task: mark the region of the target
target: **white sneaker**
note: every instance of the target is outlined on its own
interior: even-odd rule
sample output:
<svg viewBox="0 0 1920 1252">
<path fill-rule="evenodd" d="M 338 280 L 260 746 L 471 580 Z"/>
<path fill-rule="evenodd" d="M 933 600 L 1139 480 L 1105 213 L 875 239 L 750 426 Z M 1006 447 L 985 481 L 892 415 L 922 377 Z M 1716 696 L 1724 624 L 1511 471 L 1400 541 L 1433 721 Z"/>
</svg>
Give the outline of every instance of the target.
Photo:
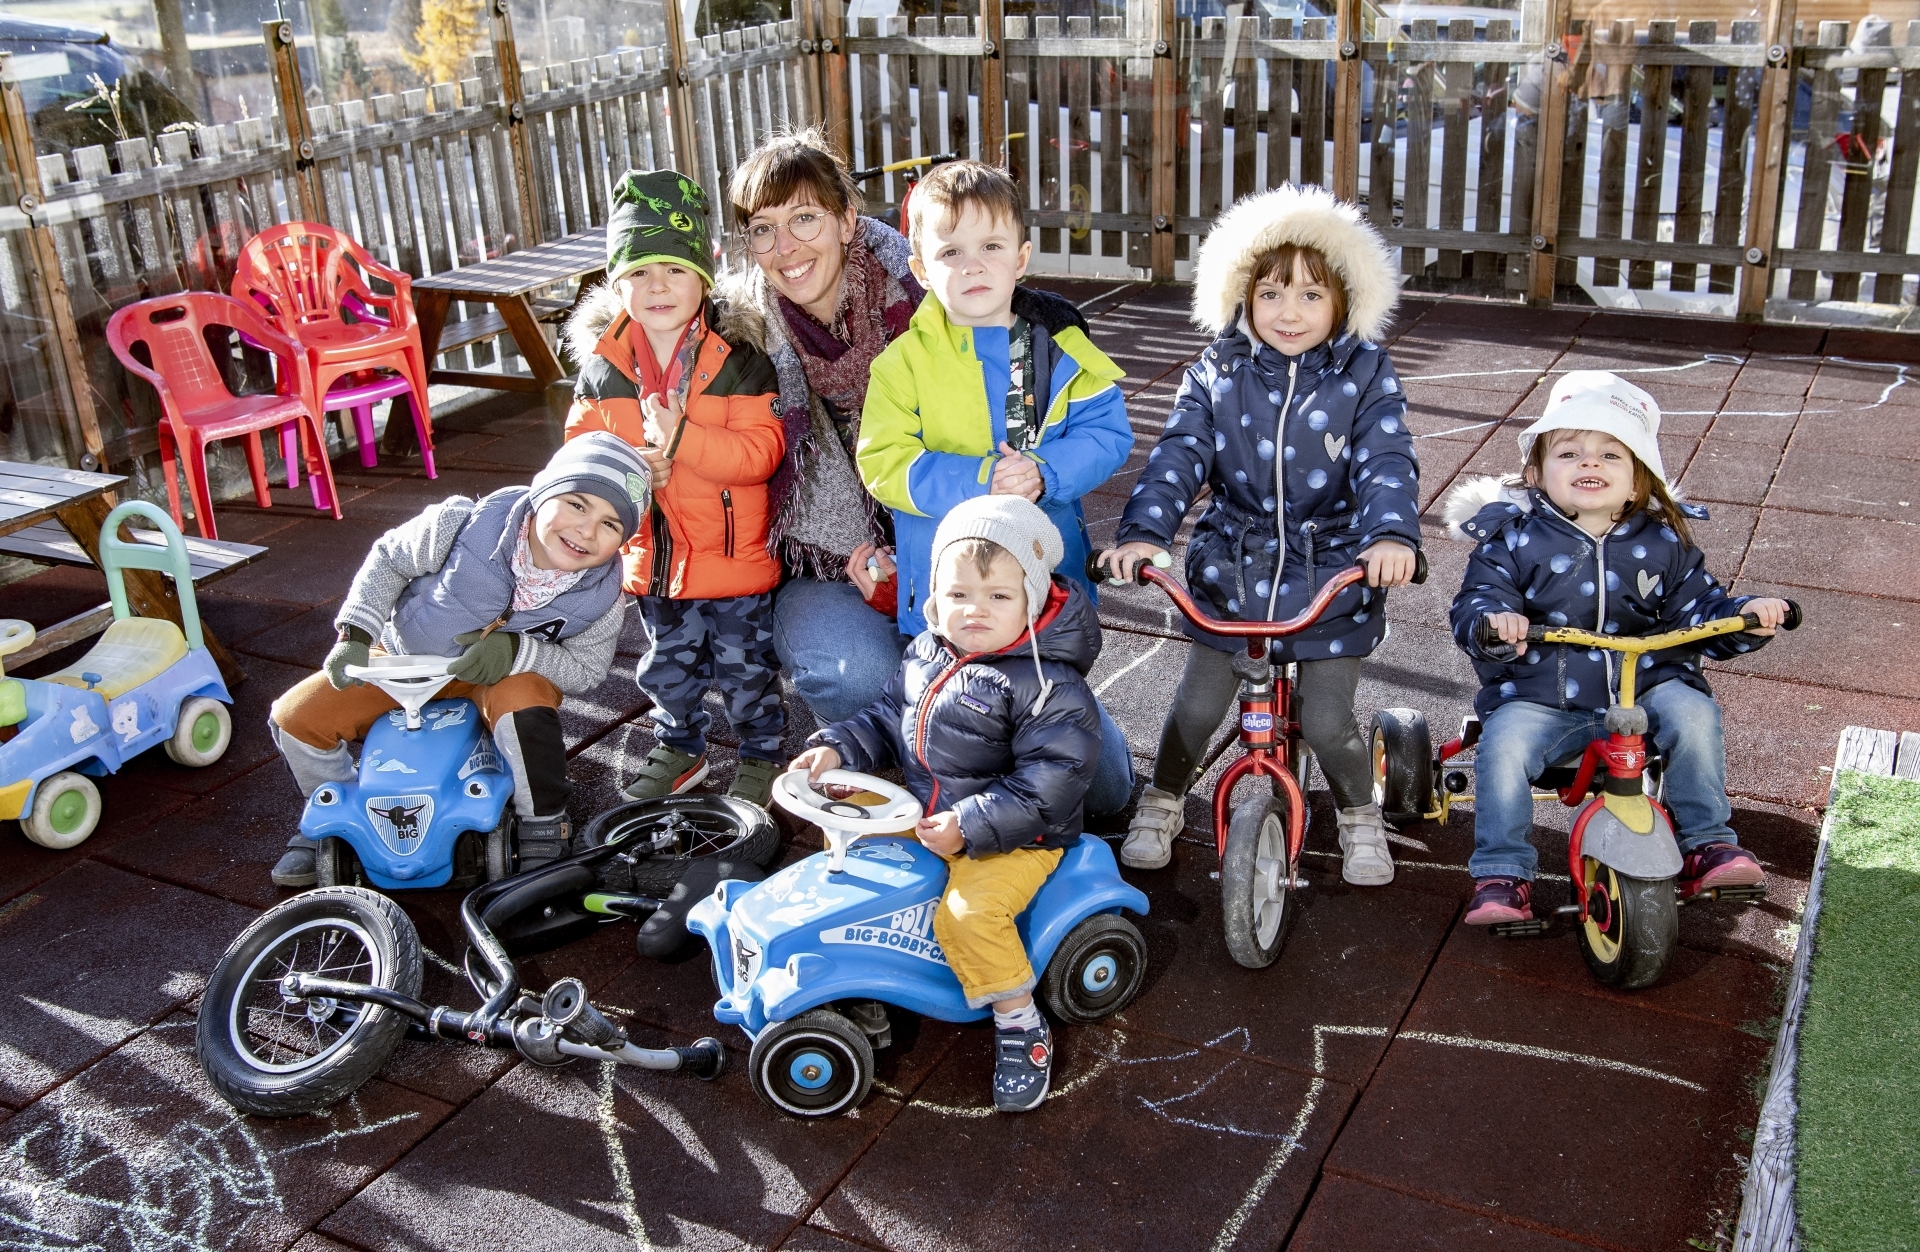
<svg viewBox="0 0 1920 1252">
<path fill-rule="evenodd" d="M 1168 794 L 1149 784 L 1144 789 L 1129 827 L 1128 835 L 1120 850 L 1119 859 L 1124 866 L 1142 869 L 1160 869 L 1170 863 L 1172 842 L 1184 827 L 1184 796 Z"/>
<path fill-rule="evenodd" d="M 1342 877 L 1352 885 L 1379 886 L 1388 884 L 1394 879 L 1394 870 L 1380 810 L 1377 804 L 1370 803 L 1362 807 L 1336 810 L 1336 818 L 1343 855 Z"/>
</svg>

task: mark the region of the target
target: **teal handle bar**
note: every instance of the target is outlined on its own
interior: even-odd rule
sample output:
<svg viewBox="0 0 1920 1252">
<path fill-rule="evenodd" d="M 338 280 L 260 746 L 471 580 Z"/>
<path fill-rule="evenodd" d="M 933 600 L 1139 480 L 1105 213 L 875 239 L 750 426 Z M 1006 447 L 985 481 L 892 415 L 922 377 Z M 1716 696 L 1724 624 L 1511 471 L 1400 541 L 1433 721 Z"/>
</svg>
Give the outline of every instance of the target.
<svg viewBox="0 0 1920 1252">
<path fill-rule="evenodd" d="M 117 621 L 132 616 L 125 590 L 124 570 L 129 568 L 152 570 L 172 576 L 181 610 L 183 633 L 191 650 L 204 648 L 189 558 L 184 539 L 166 512 L 145 500 L 128 500 L 113 509 L 103 523 L 99 541 L 100 563 L 107 580 L 112 609 Z M 124 540 L 118 536 L 121 524 L 133 517 L 143 518 L 156 528 L 166 541 L 164 546 Z"/>
</svg>

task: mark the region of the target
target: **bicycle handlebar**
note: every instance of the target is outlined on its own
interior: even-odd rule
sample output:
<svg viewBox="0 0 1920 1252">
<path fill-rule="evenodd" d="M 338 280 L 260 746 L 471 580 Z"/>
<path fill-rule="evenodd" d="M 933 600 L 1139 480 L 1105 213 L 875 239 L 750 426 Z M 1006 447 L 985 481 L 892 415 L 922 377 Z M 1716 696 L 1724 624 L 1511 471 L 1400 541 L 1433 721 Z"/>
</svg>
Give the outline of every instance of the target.
<svg viewBox="0 0 1920 1252">
<path fill-rule="evenodd" d="M 1526 634 L 1526 642 L 1560 644 L 1604 649 L 1628 654 L 1649 652 L 1685 645 L 1721 635 L 1761 629 L 1763 624 L 1755 613 L 1744 613 L 1738 616 L 1718 619 L 1695 626 L 1651 636 L 1617 637 L 1566 627 L 1555 627 L 1530 624 Z M 1482 648 L 1498 647 L 1504 642 L 1488 617 L 1482 616 L 1475 626 L 1475 643 Z M 1798 602 L 1788 599 L 1788 612 L 1780 627 L 1796 631 L 1804 619 Z"/>
<path fill-rule="evenodd" d="M 1282 621 L 1229 621 L 1213 618 L 1201 610 L 1175 578 L 1164 569 L 1143 561 L 1136 569 L 1133 581 L 1137 586 L 1158 585 L 1188 620 L 1201 630 L 1221 636 L 1250 639 L 1283 637 L 1298 633 L 1315 624 L 1338 595 L 1367 576 L 1365 567 L 1357 564 L 1344 569 L 1323 584 L 1308 606 L 1293 618 Z M 1085 571 L 1092 582 L 1112 581 L 1109 574 L 1100 564 L 1101 552 L 1089 554 Z M 1426 582 L 1429 568 L 1424 553 L 1416 552 L 1416 568 L 1412 582 L 1418 584 Z"/>
</svg>

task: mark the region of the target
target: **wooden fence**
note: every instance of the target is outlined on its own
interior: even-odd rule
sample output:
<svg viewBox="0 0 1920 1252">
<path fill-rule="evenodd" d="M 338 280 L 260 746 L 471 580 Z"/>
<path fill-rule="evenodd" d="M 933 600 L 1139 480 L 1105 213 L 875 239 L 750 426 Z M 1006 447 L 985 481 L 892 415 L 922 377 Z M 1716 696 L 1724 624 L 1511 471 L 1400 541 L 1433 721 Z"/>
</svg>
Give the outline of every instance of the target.
<svg viewBox="0 0 1920 1252">
<path fill-rule="evenodd" d="M 492 49 L 462 82 L 308 108 L 289 35 L 266 23 L 281 108 L 276 116 L 35 158 L 11 89 L 6 137 L 14 185 L 0 214 L 0 430 L 15 457 L 122 466 L 155 448 L 146 389 L 128 386 L 100 338 L 110 311 L 147 294 L 226 286 L 239 245 L 264 225 L 310 215 L 351 233 L 393 266 L 427 275 L 605 222 L 610 185 L 626 167 L 673 165 L 693 172 L 718 204 L 725 176 L 760 139 L 786 126 L 823 121 L 859 167 L 951 152 L 1005 162 L 1027 186 L 1038 272 L 1181 279 L 1213 218 L 1240 195 L 1288 182 L 1319 183 L 1360 204 L 1397 248 L 1410 286 L 1520 295 L 1545 304 L 1577 284 L 1594 297 L 1759 317 L 1786 300 L 1903 302 L 1920 255 L 1907 252 L 1920 159 L 1920 78 L 1908 94 L 1904 73 L 1920 60 L 1920 22 L 1896 45 L 1887 22 L 1794 24 L 1792 0 L 1772 0 L 1758 19 L 1587 23 L 1563 0 L 1531 0 L 1512 16 L 1364 31 L 1359 0 L 1340 0 L 1333 19 L 1175 18 L 1172 0 L 1134 0 L 1129 17 L 1005 17 L 997 0 L 972 17 L 844 21 L 837 0 L 797 0 L 794 20 L 687 41 L 671 4 L 667 45 L 547 66 L 520 64 L 502 0 L 491 2 Z M 456 369 L 513 369 L 510 340 L 464 347 Z M 867 184 L 875 212 L 897 208 L 908 176 L 893 171 Z M 1793 100 L 1804 85 L 1812 105 L 1796 131 Z"/>
</svg>

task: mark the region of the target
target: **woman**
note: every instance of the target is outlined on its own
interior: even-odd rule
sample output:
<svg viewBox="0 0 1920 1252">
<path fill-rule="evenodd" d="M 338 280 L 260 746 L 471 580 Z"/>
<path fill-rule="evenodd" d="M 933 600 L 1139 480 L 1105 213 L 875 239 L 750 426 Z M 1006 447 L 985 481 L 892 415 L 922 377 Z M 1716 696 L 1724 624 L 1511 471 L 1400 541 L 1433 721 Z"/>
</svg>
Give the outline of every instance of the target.
<svg viewBox="0 0 1920 1252">
<path fill-rule="evenodd" d="M 880 221 L 861 215 L 861 191 L 820 133 L 810 131 L 770 138 L 733 171 L 727 194 L 753 266 L 723 277 L 717 294 L 737 313 L 759 320 L 760 346 L 774 362 L 781 386 L 775 407 L 786 429 L 786 457 L 770 485 L 770 547 L 788 573 L 774 604 L 775 647 L 799 694 L 823 725 L 845 720 L 877 699 L 897 667 L 908 640 L 895 625 L 889 512 L 867 493 L 853 461 L 871 364 L 893 339 L 905 332 L 925 292 L 910 272 L 907 240 Z M 1102 762 L 1087 800 L 1090 813 L 1117 813 L 1129 801 L 1133 779 L 1124 736 L 1102 710 Z"/>
</svg>

